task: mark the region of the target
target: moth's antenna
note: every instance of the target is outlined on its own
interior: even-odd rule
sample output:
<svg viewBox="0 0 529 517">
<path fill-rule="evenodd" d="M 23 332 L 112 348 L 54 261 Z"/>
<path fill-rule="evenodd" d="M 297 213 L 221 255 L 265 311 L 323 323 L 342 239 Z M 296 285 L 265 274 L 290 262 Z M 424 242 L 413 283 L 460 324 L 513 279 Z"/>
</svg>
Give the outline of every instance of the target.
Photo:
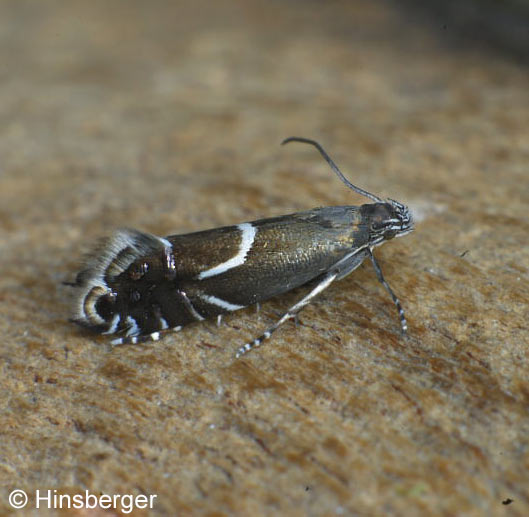
<svg viewBox="0 0 529 517">
<path fill-rule="evenodd" d="M 289 137 L 282 141 L 281 145 L 291 142 L 298 142 L 310 144 L 317 148 L 317 149 L 330 166 L 331 168 L 345 185 L 359 194 L 364 196 L 376 202 L 384 203 L 384 200 L 352 184 L 343 174 L 321 145 L 317 142 L 310 139 L 299 137 Z"/>
</svg>

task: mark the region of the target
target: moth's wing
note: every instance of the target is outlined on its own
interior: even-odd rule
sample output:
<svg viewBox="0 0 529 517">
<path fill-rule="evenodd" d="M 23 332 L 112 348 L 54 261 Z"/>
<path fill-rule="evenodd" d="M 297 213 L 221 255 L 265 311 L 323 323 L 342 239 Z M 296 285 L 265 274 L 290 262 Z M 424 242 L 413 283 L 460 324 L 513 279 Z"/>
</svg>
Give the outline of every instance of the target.
<svg viewBox="0 0 529 517">
<path fill-rule="evenodd" d="M 327 207 L 275 218 L 265 219 L 230 227 L 167 238 L 173 245 L 178 262 L 187 274 L 180 275 L 182 288 L 187 292 L 201 313 L 207 316 L 257 303 L 305 284 L 326 272 L 356 247 L 367 243 L 367 235 L 357 207 Z M 365 256 L 355 258 L 360 263 Z"/>
</svg>

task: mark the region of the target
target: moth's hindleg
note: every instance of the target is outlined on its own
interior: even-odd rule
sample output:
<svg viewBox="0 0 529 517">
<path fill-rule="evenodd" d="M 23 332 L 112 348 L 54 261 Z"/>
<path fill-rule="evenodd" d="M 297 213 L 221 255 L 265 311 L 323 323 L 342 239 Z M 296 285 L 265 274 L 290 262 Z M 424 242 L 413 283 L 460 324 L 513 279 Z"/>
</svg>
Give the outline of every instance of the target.
<svg viewBox="0 0 529 517">
<path fill-rule="evenodd" d="M 289 319 L 296 316 L 298 312 L 311 302 L 313 298 L 325 289 L 335 280 L 339 273 L 335 270 L 330 271 L 332 272 L 327 273 L 315 287 L 304 297 L 287 311 L 275 324 L 270 327 L 259 337 L 239 348 L 236 353 L 236 358 L 238 358 L 255 348 L 261 345 L 263 341 L 267 339 L 285 322 Z"/>
</svg>

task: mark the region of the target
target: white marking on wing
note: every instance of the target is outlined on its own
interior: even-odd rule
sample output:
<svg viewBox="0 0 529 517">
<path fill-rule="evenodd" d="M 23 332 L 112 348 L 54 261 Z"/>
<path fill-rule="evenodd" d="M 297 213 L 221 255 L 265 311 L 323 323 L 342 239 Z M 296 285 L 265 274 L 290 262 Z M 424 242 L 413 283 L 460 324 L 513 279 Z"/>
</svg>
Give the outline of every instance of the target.
<svg viewBox="0 0 529 517">
<path fill-rule="evenodd" d="M 225 262 L 200 273 L 197 277 L 199 280 L 221 274 L 233 268 L 244 264 L 246 257 L 254 242 L 257 230 L 252 224 L 248 223 L 243 223 L 236 226 L 241 232 L 241 240 L 238 253 L 233 257 Z"/>
<path fill-rule="evenodd" d="M 244 306 L 230 303 L 214 296 L 202 294 L 201 293 L 200 298 L 206 302 L 217 306 L 229 311 L 233 311 L 244 308 Z"/>
<path fill-rule="evenodd" d="M 78 319 L 86 321 L 91 324 L 105 324 L 106 320 L 97 313 L 96 304 L 99 298 L 111 292 L 104 283 L 96 279 L 92 284 L 87 286 L 87 292 L 78 301 L 78 308 L 77 313 Z"/>
<path fill-rule="evenodd" d="M 159 238 L 159 240 L 163 243 L 166 248 L 172 249 L 172 245 L 167 239 L 163 238 Z"/>
</svg>

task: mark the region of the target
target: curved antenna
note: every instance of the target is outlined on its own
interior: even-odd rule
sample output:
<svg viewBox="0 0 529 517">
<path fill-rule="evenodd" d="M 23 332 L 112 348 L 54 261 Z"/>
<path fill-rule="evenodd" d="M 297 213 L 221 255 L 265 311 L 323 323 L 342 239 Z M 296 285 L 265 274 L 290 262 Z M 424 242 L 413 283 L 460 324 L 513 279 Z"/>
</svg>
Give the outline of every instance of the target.
<svg viewBox="0 0 529 517">
<path fill-rule="evenodd" d="M 345 185 L 359 194 L 364 196 L 376 202 L 384 203 L 384 201 L 380 198 L 352 184 L 343 174 L 321 145 L 317 142 L 310 139 L 299 137 L 289 137 L 282 141 L 281 146 L 290 142 L 299 142 L 313 145 L 320 153 L 330 166 L 331 168 Z"/>
</svg>

